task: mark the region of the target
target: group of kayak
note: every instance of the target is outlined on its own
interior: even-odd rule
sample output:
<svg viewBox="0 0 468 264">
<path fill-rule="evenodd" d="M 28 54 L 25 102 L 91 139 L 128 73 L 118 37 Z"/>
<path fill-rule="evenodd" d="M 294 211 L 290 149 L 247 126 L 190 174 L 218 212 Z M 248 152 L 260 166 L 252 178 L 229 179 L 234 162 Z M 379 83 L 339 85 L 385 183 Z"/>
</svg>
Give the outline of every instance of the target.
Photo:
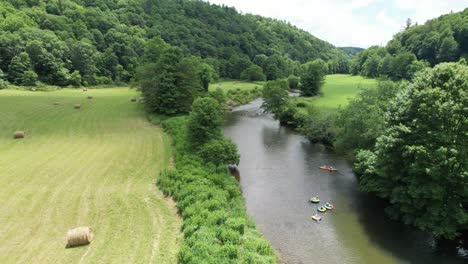
<svg viewBox="0 0 468 264">
<path fill-rule="evenodd" d="M 332 210 L 335 208 L 334 205 L 328 202 L 325 203 L 325 204 L 317 208 L 317 211 L 321 213 L 324 213 L 328 211 L 328 210 Z M 326 170 L 330 172 L 337 172 L 337 169 L 331 166 L 327 166 L 325 165 L 320 167 L 321 170 Z M 322 216 L 320 214 L 316 213 L 310 217 L 312 218 L 312 219 L 318 222 L 322 220 Z M 316 204 L 320 203 L 320 200 L 318 196 L 315 196 L 310 199 L 310 202 Z"/>
<path fill-rule="evenodd" d="M 335 208 L 334 205 L 328 202 L 323 205 L 317 208 L 317 211 L 321 213 L 324 213 L 329 210 L 333 210 Z M 318 222 L 322 220 L 322 216 L 317 213 L 315 213 L 311 218 L 316 221 Z M 315 203 L 320 203 L 320 200 L 318 196 L 315 196 L 310 199 L 310 202 Z"/>
</svg>

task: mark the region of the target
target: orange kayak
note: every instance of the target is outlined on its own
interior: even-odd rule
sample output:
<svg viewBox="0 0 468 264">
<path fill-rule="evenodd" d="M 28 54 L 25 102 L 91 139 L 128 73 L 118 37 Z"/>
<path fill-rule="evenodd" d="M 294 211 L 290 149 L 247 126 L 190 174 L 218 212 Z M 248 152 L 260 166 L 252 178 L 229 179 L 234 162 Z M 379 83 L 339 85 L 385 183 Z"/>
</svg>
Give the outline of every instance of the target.
<svg viewBox="0 0 468 264">
<path fill-rule="evenodd" d="M 331 172 L 335 172 L 338 170 L 333 167 L 329 166 L 321 166 L 320 169 L 322 170 L 326 170 Z"/>
</svg>

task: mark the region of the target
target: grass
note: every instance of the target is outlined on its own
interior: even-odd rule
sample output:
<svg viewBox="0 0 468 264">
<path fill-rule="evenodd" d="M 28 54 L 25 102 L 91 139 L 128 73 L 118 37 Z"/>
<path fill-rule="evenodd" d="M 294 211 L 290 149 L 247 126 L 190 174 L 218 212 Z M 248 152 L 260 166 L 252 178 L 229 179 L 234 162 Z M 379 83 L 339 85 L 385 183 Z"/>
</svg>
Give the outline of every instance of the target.
<svg viewBox="0 0 468 264">
<path fill-rule="evenodd" d="M 264 82 L 249 82 L 233 80 L 224 80 L 219 82 L 211 84 L 210 85 L 209 90 L 212 91 L 217 90 L 215 89 L 220 88 L 227 93 L 230 90 L 234 90 L 238 89 L 243 90 L 254 90 L 257 86 L 259 89 L 263 87 Z"/>
<path fill-rule="evenodd" d="M 181 221 L 176 212 L 175 205 L 164 197 L 154 184 L 161 170 L 169 166 L 171 153 L 168 140 L 160 128 L 149 123 L 140 105 L 129 101 L 138 93 L 127 88 L 80 91 L 68 89 L 52 92 L 34 92 L 11 90 L 0 90 L 0 194 L 0 227 L 0 253 L 3 263 L 175 263 L 181 238 L 180 231 Z M 89 246 L 65 249 L 65 237 L 67 230 L 78 226 L 91 226 L 95 234 L 94 240 Z M 22 140 L 13 140 L 13 133 L 17 130 L 26 130 L 26 138 Z M 72 109 L 77 102 L 82 104 L 82 110 Z M 86 95 L 95 96 L 92 100 L 86 99 Z"/>
<path fill-rule="evenodd" d="M 326 82 L 322 90 L 323 95 L 318 97 L 310 97 L 306 98 L 302 97 L 294 99 L 298 102 L 302 102 L 306 104 L 322 108 L 326 108 L 335 109 L 341 106 L 346 106 L 349 99 L 355 97 L 362 88 L 367 88 L 375 86 L 378 82 L 374 79 L 370 79 L 364 78 L 360 76 L 354 76 L 348 75 L 338 74 L 336 75 L 330 75 L 326 76 Z"/>
</svg>

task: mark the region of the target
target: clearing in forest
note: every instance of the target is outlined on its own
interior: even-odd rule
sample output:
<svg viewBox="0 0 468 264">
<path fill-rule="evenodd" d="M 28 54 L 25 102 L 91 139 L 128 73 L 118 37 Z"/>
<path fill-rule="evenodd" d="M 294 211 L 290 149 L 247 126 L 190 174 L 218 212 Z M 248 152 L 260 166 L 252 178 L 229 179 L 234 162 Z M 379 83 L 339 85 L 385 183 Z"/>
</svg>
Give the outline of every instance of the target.
<svg viewBox="0 0 468 264">
<path fill-rule="evenodd" d="M 325 84 L 322 88 L 322 96 L 318 97 L 296 98 L 297 102 L 304 102 L 304 103 L 323 108 L 335 108 L 339 106 L 345 106 L 348 104 L 348 100 L 355 97 L 361 89 L 366 88 L 374 87 L 377 85 L 377 81 L 374 79 L 370 79 L 359 76 L 355 76 L 342 74 L 337 74 L 335 75 L 327 75 Z"/>
</svg>

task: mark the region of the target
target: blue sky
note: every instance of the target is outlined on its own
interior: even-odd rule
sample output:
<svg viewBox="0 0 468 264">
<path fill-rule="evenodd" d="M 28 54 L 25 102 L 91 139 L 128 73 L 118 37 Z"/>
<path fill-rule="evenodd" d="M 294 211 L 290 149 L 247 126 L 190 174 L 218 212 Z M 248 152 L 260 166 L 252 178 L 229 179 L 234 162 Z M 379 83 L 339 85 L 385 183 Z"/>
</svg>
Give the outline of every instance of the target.
<svg viewBox="0 0 468 264">
<path fill-rule="evenodd" d="M 461 11 L 468 7 L 468 0 L 347 0 L 230 0 L 208 0 L 212 3 L 234 6 L 238 11 L 270 17 L 288 21 L 302 29 L 306 30 L 316 36 L 337 46 L 354 46 L 367 48 L 372 45 L 385 45 L 392 37 L 396 33 L 402 29 L 408 17 L 421 25 L 428 20 L 453 11 Z"/>
</svg>

